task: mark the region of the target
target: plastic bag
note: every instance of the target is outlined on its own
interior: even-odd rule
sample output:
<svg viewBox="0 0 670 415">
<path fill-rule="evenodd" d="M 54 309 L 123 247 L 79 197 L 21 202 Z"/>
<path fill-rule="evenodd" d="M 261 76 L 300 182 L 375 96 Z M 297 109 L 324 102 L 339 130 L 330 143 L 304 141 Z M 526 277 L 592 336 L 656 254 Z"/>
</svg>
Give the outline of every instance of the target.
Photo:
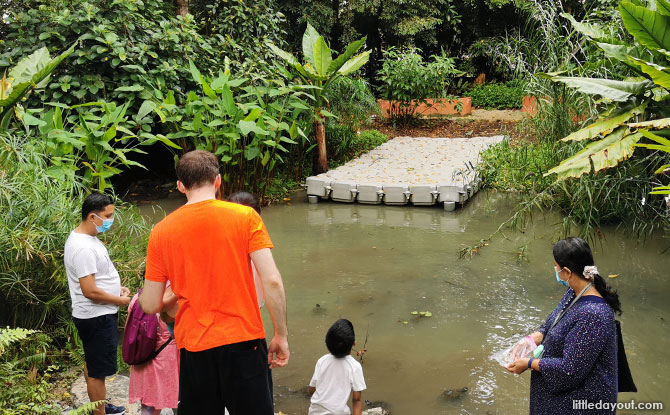
<svg viewBox="0 0 670 415">
<path fill-rule="evenodd" d="M 496 361 L 502 366 L 506 368 L 512 363 L 522 358 L 531 358 L 534 350 L 538 347 L 530 336 L 525 336 L 516 343 L 508 348 L 507 348 L 492 355 L 491 358 Z"/>
</svg>

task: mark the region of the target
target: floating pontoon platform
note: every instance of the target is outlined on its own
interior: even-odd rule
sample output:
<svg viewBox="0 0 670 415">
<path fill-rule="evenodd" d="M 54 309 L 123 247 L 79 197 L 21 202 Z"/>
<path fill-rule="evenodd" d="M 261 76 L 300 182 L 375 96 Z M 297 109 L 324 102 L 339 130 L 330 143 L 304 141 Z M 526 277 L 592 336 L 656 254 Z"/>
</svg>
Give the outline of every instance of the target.
<svg viewBox="0 0 670 415">
<path fill-rule="evenodd" d="M 457 205 L 462 205 L 478 191 L 481 183 L 476 167 L 480 159 L 480 152 L 492 145 L 505 140 L 505 136 L 493 137 L 437 138 L 399 137 L 389 141 L 356 159 L 326 173 L 306 178 L 306 188 L 310 203 L 316 203 L 321 199 L 330 199 L 337 202 L 371 204 L 402 205 L 410 204 L 424 206 L 443 204 L 445 210 L 454 210 Z"/>
</svg>

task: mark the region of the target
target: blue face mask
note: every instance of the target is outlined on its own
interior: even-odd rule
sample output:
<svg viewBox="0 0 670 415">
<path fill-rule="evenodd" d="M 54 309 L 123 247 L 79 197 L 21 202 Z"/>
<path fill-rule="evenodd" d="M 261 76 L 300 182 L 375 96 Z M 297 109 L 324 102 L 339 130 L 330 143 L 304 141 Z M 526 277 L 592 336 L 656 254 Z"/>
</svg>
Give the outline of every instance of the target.
<svg viewBox="0 0 670 415">
<path fill-rule="evenodd" d="M 559 275 L 559 271 L 554 267 L 555 271 L 556 279 L 558 283 L 564 286 L 569 286 L 568 282 L 561 279 Z"/>
<path fill-rule="evenodd" d="M 114 222 L 114 218 L 106 219 L 100 218 L 97 214 L 93 214 L 97 217 L 102 221 L 102 226 L 95 225 L 96 227 L 97 232 L 102 233 L 106 232 L 110 229 Z"/>
</svg>

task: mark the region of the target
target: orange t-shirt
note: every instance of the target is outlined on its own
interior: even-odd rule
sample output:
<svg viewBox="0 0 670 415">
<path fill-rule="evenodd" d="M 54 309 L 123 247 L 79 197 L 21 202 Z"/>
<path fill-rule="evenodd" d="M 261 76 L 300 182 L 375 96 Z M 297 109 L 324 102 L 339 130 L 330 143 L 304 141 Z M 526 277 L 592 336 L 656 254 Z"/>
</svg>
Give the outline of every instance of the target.
<svg viewBox="0 0 670 415">
<path fill-rule="evenodd" d="M 152 281 L 163 282 L 170 281 L 172 289 L 178 298 L 179 309 L 176 316 L 175 336 L 178 347 L 194 352 L 249 340 L 264 338 L 265 334 L 257 299 L 249 253 L 273 246 L 263 222 L 255 210 L 247 206 L 216 200 L 208 200 L 194 204 L 182 206 L 158 223 L 152 231 L 148 243 L 145 278 Z"/>
</svg>

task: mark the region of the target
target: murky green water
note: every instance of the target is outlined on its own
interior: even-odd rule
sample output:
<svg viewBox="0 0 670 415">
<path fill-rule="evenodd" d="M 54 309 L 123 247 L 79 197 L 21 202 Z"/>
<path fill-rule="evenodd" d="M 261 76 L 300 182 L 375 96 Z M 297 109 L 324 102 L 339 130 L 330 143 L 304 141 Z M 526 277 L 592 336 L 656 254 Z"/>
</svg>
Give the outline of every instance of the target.
<svg viewBox="0 0 670 415">
<path fill-rule="evenodd" d="M 508 196 L 481 193 L 461 210 L 449 213 L 437 208 L 372 206 L 325 203 L 310 205 L 299 197 L 290 204 L 265 209 L 262 214 L 275 244 L 274 255 L 283 276 L 288 300 L 291 358 L 289 366 L 274 371 L 276 408 L 288 414 L 306 414 L 309 403 L 302 390 L 311 378 L 316 360 L 327 352 L 324 342 L 326 330 L 338 318 L 349 318 L 355 326 L 358 347 L 368 338 L 363 368 L 368 388 L 363 394 L 364 399 L 385 402 L 395 415 L 449 414 L 527 414 L 530 375 L 514 376 L 488 358 L 510 337 L 527 334 L 539 326 L 561 297 L 564 289 L 554 281 L 551 246 L 556 237 L 556 215 L 538 219 L 523 233 L 508 233 L 509 240 L 497 239 L 473 259 L 459 260 L 457 250 L 489 235 L 513 208 L 514 201 Z M 596 262 L 602 274 L 620 274 L 610 282 L 619 290 L 624 311 L 621 319 L 631 368 L 640 393 L 620 395 L 620 401 L 662 401 L 670 388 L 670 300 L 670 253 L 660 254 L 670 243 L 662 234 L 643 245 L 612 232 L 605 232 L 606 240 L 595 248 Z M 452 400 L 440 397 L 446 389 L 470 389 Z M 432 317 L 417 318 L 410 315 L 411 311 L 431 311 Z M 180 204 L 177 200 L 160 203 L 168 212 Z M 271 323 L 266 309 L 263 316 L 271 338 Z M 528 247 L 518 262 L 520 246 Z"/>
</svg>

